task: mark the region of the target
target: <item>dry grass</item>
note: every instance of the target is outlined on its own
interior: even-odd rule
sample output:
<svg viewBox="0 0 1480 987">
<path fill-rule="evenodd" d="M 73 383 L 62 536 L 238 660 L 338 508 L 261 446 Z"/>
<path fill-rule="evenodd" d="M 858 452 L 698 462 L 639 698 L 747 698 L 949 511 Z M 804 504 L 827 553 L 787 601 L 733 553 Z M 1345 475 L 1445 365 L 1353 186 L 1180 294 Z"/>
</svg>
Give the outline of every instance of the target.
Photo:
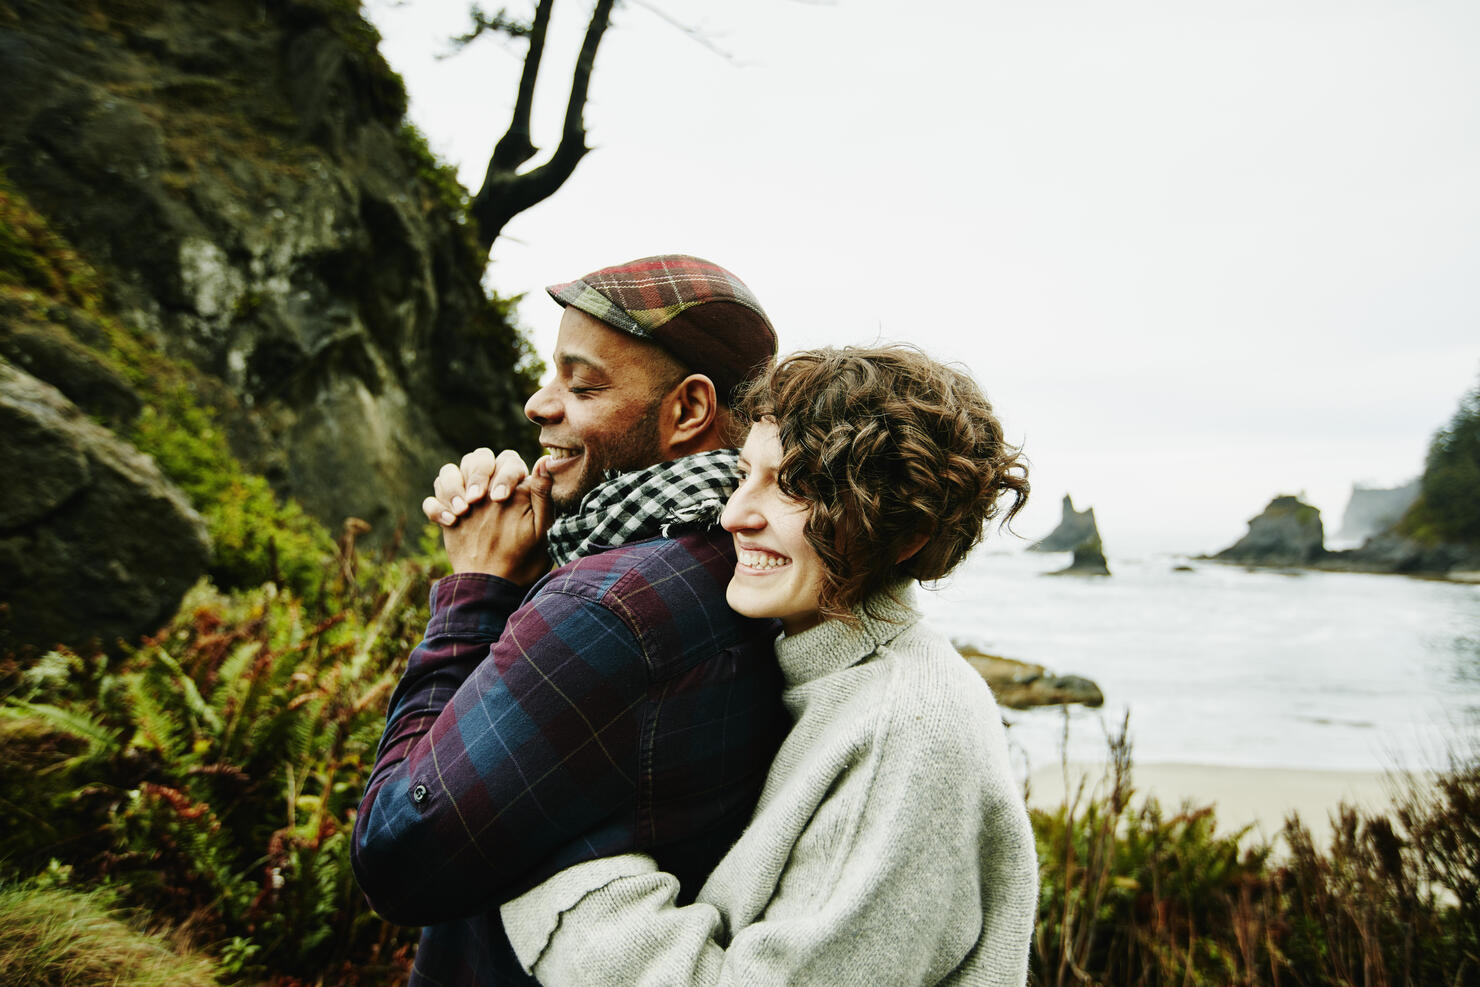
<svg viewBox="0 0 1480 987">
<path fill-rule="evenodd" d="M 129 915 L 116 909 L 111 895 L 102 891 L 84 892 L 11 886 L 0 890 L 0 984 L 33 987 L 83 987 L 106 984 L 121 987 L 190 987 L 218 985 L 214 961 L 175 941 L 176 936 L 139 928 Z"/>
</svg>

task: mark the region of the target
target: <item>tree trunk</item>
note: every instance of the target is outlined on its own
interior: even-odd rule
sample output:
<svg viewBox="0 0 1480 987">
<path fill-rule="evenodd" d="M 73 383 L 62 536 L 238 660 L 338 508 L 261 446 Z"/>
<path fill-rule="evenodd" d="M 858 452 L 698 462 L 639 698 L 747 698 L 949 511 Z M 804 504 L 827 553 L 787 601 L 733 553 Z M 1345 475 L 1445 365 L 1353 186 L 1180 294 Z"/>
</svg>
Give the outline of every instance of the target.
<svg viewBox="0 0 1480 987">
<path fill-rule="evenodd" d="M 609 22 L 614 0 L 597 0 L 574 71 L 560 143 L 548 161 L 524 173 L 517 170 L 537 152 L 530 139 L 530 115 L 535 85 L 553 0 L 539 0 L 513 115 L 509 128 L 493 150 L 483 184 L 470 206 L 480 246 L 487 252 L 510 220 L 517 214 L 546 199 L 562 186 L 588 150 L 582 116 L 597 50 Z"/>
</svg>

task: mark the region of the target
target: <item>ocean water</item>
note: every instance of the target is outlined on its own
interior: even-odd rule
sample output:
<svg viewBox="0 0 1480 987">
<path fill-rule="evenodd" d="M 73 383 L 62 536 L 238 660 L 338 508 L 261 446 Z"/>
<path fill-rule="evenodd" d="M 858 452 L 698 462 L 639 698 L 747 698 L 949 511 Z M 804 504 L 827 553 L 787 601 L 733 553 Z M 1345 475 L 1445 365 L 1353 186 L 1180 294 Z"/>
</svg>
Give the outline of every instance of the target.
<svg viewBox="0 0 1480 987">
<path fill-rule="evenodd" d="M 1134 759 L 1138 762 L 1373 771 L 1442 768 L 1450 745 L 1480 740 L 1480 585 L 1367 574 L 1258 570 L 1169 556 L 1109 560 L 1110 578 L 1056 577 L 1044 574 L 1068 565 L 1069 555 L 978 550 L 950 580 L 919 595 L 927 617 L 959 643 L 973 643 L 984 651 L 1043 665 L 1053 673 L 1083 675 L 1096 681 L 1107 698 L 1101 710 L 1067 706 L 1068 741 L 1064 747 L 1065 714 L 1059 707 L 1005 712 L 1019 770 L 1035 770 L 1058 763 L 1063 749 L 1074 763 L 1104 760 L 1106 731 L 1116 729 L 1128 711 Z"/>
</svg>

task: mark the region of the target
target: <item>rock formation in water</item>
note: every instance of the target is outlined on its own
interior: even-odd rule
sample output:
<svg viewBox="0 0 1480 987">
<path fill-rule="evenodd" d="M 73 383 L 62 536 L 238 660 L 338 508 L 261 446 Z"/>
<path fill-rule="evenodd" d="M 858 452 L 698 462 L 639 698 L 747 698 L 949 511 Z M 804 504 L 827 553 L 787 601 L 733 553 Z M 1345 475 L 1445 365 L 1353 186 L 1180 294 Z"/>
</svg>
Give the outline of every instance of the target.
<svg viewBox="0 0 1480 987">
<path fill-rule="evenodd" d="M 1049 552 L 1071 551 L 1090 540 L 1100 541 L 1092 506 L 1080 512 L 1075 510 L 1070 496 L 1066 494 L 1063 499 L 1061 520 L 1058 525 L 1048 536 L 1029 547 L 1028 551 Z"/>
<path fill-rule="evenodd" d="M 457 187 L 404 122 L 405 89 L 379 56 L 375 33 L 350 4 L 328 0 L 269 0 L 253 4 L 167 0 L 91 6 L 14 0 L 1 5 L 0 166 L 33 206 L 105 276 L 107 301 L 121 319 L 205 373 L 238 457 L 335 530 L 347 515 L 367 519 L 381 540 L 412 518 L 438 467 L 451 456 L 481 444 L 532 447 L 520 411 L 528 383 L 515 372 L 524 345 L 479 285 L 484 263 L 471 244 Z M 47 327 L 55 338 L 69 335 L 61 324 Z M 14 341 L 1 351 L 17 363 Z"/>
<path fill-rule="evenodd" d="M 958 644 L 957 649 L 974 669 L 987 681 L 1000 705 L 1017 710 L 1048 705 L 1081 704 L 1090 707 L 1102 706 L 1105 698 L 1096 683 L 1084 677 L 1071 675 L 1061 676 L 1048 673 L 1043 666 L 987 654 L 972 646 Z"/>
<path fill-rule="evenodd" d="M 1322 523 L 1318 509 L 1301 501 L 1296 496 L 1282 495 L 1274 498 L 1261 514 L 1248 522 L 1248 533 L 1237 542 L 1213 556 L 1217 560 L 1257 565 L 1296 566 L 1313 564 L 1324 555 Z"/>
<path fill-rule="evenodd" d="M 1392 528 L 1419 496 L 1422 482 L 1416 478 L 1408 483 L 1396 488 L 1379 488 L 1354 485 L 1334 539 L 1351 544 L 1363 542 Z"/>
<path fill-rule="evenodd" d="M 1473 578 L 1473 574 L 1480 571 L 1480 547 L 1456 542 L 1421 540 L 1395 529 L 1391 529 L 1369 539 L 1359 548 L 1327 553 L 1316 563 L 1318 568 L 1340 571 L 1349 571 L 1460 577 L 1461 573 Z"/>
<path fill-rule="evenodd" d="M 1075 547 L 1070 565 L 1065 568 L 1048 574 L 1052 575 L 1110 576 L 1110 573 L 1100 540 L 1097 533 Z"/>
</svg>

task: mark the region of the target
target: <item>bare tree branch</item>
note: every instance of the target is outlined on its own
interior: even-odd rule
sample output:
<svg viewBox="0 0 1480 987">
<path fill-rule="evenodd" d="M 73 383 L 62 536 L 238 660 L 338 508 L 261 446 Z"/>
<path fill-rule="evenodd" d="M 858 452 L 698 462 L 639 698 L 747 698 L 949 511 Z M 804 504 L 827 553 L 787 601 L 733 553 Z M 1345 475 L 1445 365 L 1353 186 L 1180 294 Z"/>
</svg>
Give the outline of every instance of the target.
<svg viewBox="0 0 1480 987">
<path fill-rule="evenodd" d="M 483 184 L 470 206 L 480 244 L 487 251 L 510 219 L 553 194 L 567 180 L 587 151 L 583 115 L 596 54 L 608 25 L 615 0 L 597 0 L 573 74 L 560 143 L 548 161 L 524 174 L 515 170 L 536 152 L 529 140 L 529 111 L 538 64 L 535 44 L 542 53 L 545 27 L 553 0 L 540 0 L 521 87 L 513 121 L 492 156 Z"/>
<path fill-rule="evenodd" d="M 489 164 L 488 172 L 512 172 L 533 157 L 538 149 L 532 142 L 531 119 L 534 94 L 554 0 L 539 0 L 534 17 L 527 34 L 529 45 L 524 62 L 510 125 L 496 145 Z"/>
<path fill-rule="evenodd" d="M 480 5 L 474 4 L 470 9 L 469 14 L 473 28 L 468 32 L 451 39 L 455 50 L 460 50 L 473 42 L 486 33 L 495 33 L 514 38 L 527 37 L 532 29 L 530 24 L 516 19 L 509 15 L 506 8 L 501 8 L 493 15 L 487 14 Z"/>
<path fill-rule="evenodd" d="M 527 23 L 510 16 L 504 7 L 491 16 L 475 4 L 470 11 L 473 28 L 453 42 L 460 49 L 488 33 L 526 40 L 528 45 L 510 123 L 490 156 L 483 183 L 470 204 L 470 214 L 480 245 L 488 251 L 512 217 L 549 197 L 562 186 L 588 152 L 583 117 L 596 55 L 617 0 L 596 0 L 573 73 L 560 142 L 547 161 L 524 172 L 519 171 L 539 153 L 532 140 L 531 121 L 534 96 L 554 0 L 537 0 L 533 19 Z M 648 11 L 704 48 L 738 66 L 739 60 L 698 26 L 683 22 L 658 6 L 658 0 L 625 0 Z M 793 0 L 831 6 L 833 0 Z"/>
<path fill-rule="evenodd" d="M 661 19 L 677 30 L 689 37 L 693 41 L 733 64 L 740 64 L 733 53 L 721 47 L 700 28 L 680 21 L 648 0 L 626 0 L 626 2 L 642 7 Z"/>
</svg>

